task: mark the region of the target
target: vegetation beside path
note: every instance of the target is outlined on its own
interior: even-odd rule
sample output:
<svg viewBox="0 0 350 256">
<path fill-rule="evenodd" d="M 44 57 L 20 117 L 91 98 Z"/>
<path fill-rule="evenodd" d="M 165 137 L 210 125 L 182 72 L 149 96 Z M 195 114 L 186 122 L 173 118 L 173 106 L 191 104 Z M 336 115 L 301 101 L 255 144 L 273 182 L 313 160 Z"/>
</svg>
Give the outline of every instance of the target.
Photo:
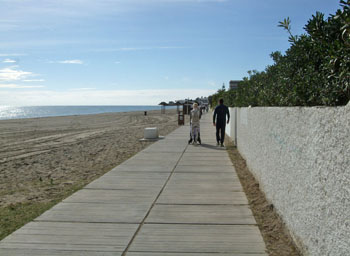
<svg viewBox="0 0 350 256">
<path fill-rule="evenodd" d="M 300 254 L 282 219 L 275 210 L 273 204 L 270 204 L 265 197 L 264 193 L 259 189 L 259 184 L 249 170 L 244 159 L 242 157 L 237 149 L 228 137 L 225 145 L 229 155 L 237 173 L 241 183 L 258 226 L 265 242 L 268 254 L 271 256 L 279 256 L 283 255 L 296 256 L 300 256 Z"/>
<path fill-rule="evenodd" d="M 215 94 L 208 98 L 212 106 L 215 106 L 219 98 L 224 98 L 226 105 L 238 107 L 257 106 L 337 106 L 346 105 L 350 99 L 350 0 L 345 1 L 340 1 L 341 8 L 327 18 L 322 13 L 318 12 L 308 21 L 304 28 L 307 33 L 300 35 L 292 35 L 291 20 L 288 18 L 278 24 L 279 26 L 286 30 L 289 35 L 290 48 L 283 54 L 277 51 L 270 54 L 274 63 L 261 72 L 255 71 L 248 71 L 249 77 L 245 77 L 236 90 L 225 90 L 224 86 Z"/>
</svg>

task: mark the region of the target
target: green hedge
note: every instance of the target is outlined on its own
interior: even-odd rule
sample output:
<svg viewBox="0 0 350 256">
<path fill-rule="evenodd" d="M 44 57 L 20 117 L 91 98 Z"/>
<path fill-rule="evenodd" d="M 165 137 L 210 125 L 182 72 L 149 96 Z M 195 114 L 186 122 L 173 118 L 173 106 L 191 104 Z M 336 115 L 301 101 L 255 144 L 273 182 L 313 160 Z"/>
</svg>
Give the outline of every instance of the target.
<svg viewBox="0 0 350 256">
<path fill-rule="evenodd" d="M 270 55 L 275 63 L 261 72 L 253 71 L 248 71 L 249 77 L 245 77 L 236 90 L 229 90 L 221 89 L 215 94 L 210 97 L 212 101 L 212 105 L 215 105 L 219 98 L 224 98 L 226 104 L 230 106 L 236 106 L 240 107 L 249 106 L 305 106 L 326 105 L 331 106 L 342 105 L 346 105 L 350 98 L 350 0 L 345 1 L 340 1 L 341 8 L 333 15 L 325 19 L 323 14 L 317 12 L 308 22 L 305 26 L 306 34 L 296 36 L 291 33 L 291 27 L 289 17 L 278 25 L 285 29 L 289 34 L 290 47 L 284 55 L 279 52 L 274 52 Z"/>
</svg>

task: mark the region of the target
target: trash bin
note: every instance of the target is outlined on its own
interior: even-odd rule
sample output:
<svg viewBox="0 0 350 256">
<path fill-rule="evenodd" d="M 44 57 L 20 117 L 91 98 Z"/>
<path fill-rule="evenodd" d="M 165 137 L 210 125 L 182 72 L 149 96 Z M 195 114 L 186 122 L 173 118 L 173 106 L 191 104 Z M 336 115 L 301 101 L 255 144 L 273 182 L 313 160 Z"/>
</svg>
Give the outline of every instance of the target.
<svg viewBox="0 0 350 256">
<path fill-rule="evenodd" d="M 184 115 L 183 111 L 179 111 L 178 116 L 178 125 L 184 125 Z"/>
</svg>

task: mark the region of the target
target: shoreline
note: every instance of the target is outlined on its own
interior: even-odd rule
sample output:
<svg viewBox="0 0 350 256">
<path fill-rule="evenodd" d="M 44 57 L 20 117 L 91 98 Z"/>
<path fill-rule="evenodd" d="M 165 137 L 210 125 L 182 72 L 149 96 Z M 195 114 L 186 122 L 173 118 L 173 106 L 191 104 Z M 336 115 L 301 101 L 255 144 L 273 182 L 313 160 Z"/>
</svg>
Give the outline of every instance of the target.
<svg viewBox="0 0 350 256">
<path fill-rule="evenodd" d="M 26 114 L 18 114 L 14 117 L 11 117 L 11 111 L 2 111 L 1 108 L 5 106 L 0 106 L 0 121 L 13 120 L 30 119 L 35 118 L 58 117 L 78 116 L 85 115 L 110 114 L 122 113 L 152 111 L 161 111 L 161 106 L 155 105 L 119 105 L 121 106 L 116 105 L 114 106 L 17 106 L 7 107 L 17 112 L 22 111 L 27 108 L 32 108 L 38 112 L 43 114 L 34 114 L 30 111 Z M 172 110 L 176 109 L 176 106 L 169 106 L 167 110 Z"/>
<path fill-rule="evenodd" d="M 143 131 L 145 127 L 154 126 L 158 127 L 160 135 L 165 135 L 178 128 L 176 109 L 167 111 L 162 115 L 159 110 L 146 111 L 149 115 L 145 116 L 143 111 L 108 113 L 69 116 L 0 120 L 0 213 L 1 219 L 0 240 L 50 207 L 126 160 L 154 142 L 140 142 L 139 139 L 143 137 Z M 28 218 L 28 214 L 34 214 L 34 215 Z M 37 212 L 35 209 L 42 209 Z"/>
<path fill-rule="evenodd" d="M 89 116 L 93 116 L 111 114 L 111 115 L 118 114 L 137 113 L 144 115 L 144 112 L 146 111 L 147 113 L 152 112 L 160 112 L 160 110 L 147 110 L 144 111 L 136 110 L 134 111 L 130 111 L 112 112 L 97 113 L 85 114 L 71 114 L 67 115 L 49 116 L 33 117 L 15 118 L 4 119 L 0 119 L 0 122 L 7 121 L 16 121 L 33 119 L 34 120 L 45 118 L 57 118 L 72 117 Z M 168 112 L 171 109 L 167 109 Z"/>
</svg>

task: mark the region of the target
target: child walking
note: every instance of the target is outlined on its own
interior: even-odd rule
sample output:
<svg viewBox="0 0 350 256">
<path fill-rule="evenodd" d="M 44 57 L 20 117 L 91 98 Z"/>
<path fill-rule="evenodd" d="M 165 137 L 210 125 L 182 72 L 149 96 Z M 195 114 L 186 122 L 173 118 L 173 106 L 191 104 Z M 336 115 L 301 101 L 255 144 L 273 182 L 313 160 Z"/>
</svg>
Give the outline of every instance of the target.
<svg viewBox="0 0 350 256">
<path fill-rule="evenodd" d="M 201 144 L 200 133 L 200 124 L 201 112 L 198 106 L 198 103 L 194 103 L 193 105 L 193 109 L 190 114 L 190 127 L 191 127 L 189 145 L 193 140 L 193 144 L 197 144 L 197 141 L 200 145 Z"/>
</svg>

